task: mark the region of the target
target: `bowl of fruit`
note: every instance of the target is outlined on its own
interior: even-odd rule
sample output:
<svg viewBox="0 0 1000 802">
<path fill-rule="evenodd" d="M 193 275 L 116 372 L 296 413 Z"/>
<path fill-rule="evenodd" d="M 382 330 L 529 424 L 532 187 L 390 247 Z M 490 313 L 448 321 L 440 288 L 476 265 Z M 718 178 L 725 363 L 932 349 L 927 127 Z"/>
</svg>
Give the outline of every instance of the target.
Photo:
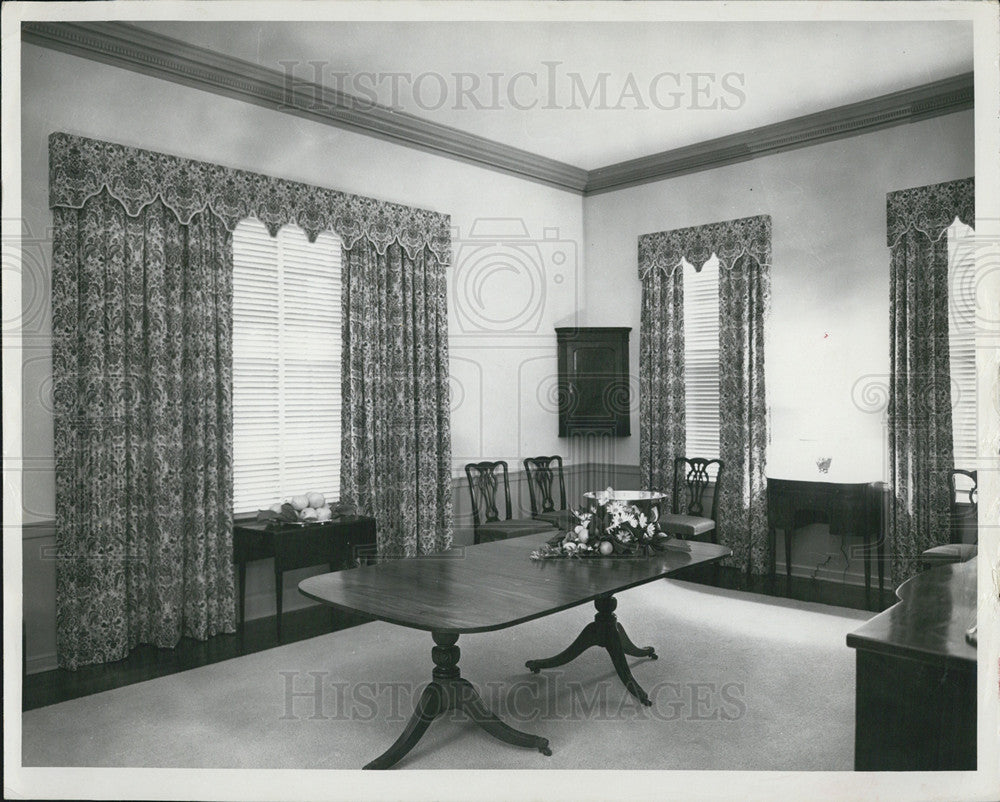
<svg viewBox="0 0 1000 802">
<path fill-rule="evenodd" d="M 281 524 L 304 525 L 327 522 L 333 517 L 333 511 L 322 492 L 310 492 L 293 496 L 284 502 L 277 502 L 265 510 L 259 510 L 257 519 L 270 523 Z"/>
</svg>

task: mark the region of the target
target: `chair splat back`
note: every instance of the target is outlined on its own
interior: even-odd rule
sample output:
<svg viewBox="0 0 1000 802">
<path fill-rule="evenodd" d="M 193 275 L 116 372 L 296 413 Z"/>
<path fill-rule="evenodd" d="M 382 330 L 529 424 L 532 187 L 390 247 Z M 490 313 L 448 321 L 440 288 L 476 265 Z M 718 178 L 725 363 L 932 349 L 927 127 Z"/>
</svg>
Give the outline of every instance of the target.
<svg viewBox="0 0 1000 802">
<path fill-rule="evenodd" d="M 723 463 L 718 459 L 707 459 L 696 457 L 676 457 L 674 467 L 674 480 L 672 512 L 705 517 L 717 520 L 717 505 L 718 493 L 713 494 L 711 511 L 707 515 L 704 509 L 704 494 L 713 477 L 710 469 L 713 465 L 717 466 L 714 477 L 717 487 L 723 470 Z M 681 505 L 682 496 L 687 501 L 686 506 Z"/>
<path fill-rule="evenodd" d="M 975 528 L 978 522 L 978 472 L 974 470 L 968 470 L 955 468 L 951 470 L 948 476 L 949 496 L 949 501 L 951 517 L 951 543 L 962 543 L 962 532 L 966 527 Z M 959 487 L 959 477 L 964 477 L 966 481 L 961 482 L 969 487 Z"/>
<path fill-rule="evenodd" d="M 528 480 L 531 509 L 532 514 L 549 513 L 566 508 L 566 494 L 562 459 L 560 455 L 527 458 L 522 461 Z M 559 493 L 559 507 L 556 506 L 553 490 L 556 473 L 558 473 Z"/>
<path fill-rule="evenodd" d="M 948 475 L 950 522 L 949 543 L 927 548 L 920 554 L 919 564 L 922 569 L 944 564 L 952 564 L 964 562 L 975 557 L 977 553 L 978 533 L 978 475 L 976 470 L 956 469 L 951 470 Z M 973 543 L 963 542 L 963 534 L 972 529 Z M 960 494 L 968 499 L 959 501 Z M 963 487 L 959 488 L 960 476 Z M 963 485 L 971 485 L 968 489 Z"/>
<path fill-rule="evenodd" d="M 507 462 L 503 461 L 471 463 L 464 466 L 469 484 L 474 525 L 478 526 L 483 523 L 488 523 L 511 519 L 511 503 Z M 499 489 L 500 475 L 502 475 L 505 507 L 503 519 L 501 520 L 497 502 L 497 494 Z M 502 472 L 499 476 L 497 470 Z"/>
</svg>

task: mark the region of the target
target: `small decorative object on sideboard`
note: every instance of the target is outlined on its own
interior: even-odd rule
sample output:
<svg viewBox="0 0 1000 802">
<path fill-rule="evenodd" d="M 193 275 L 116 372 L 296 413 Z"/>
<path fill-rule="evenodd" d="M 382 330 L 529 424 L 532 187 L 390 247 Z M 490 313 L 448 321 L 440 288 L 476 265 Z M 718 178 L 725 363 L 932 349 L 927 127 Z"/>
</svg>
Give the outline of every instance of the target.
<svg viewBox="0 0 1000 802">
<path fill-rule="evenodd" d="M 832 461 L 832 457 L 820 457 L 816 459 L 816 464 L 818 469 L 820 473 L 824 474 L 828 474 Z"/>
<path fill-rule="evenodd" d="M 335 518 L 356 515 L 356 509 L 351 505 L 337 502 L 332 507 L 321 492 L 311 492 L 304 494 L 296 495 L 284 502 L 277 502 L 266 510 L 258 510 L 257 521 L 265 521 L 270 525 L 302 525 L 327 522 Z"/>
<path fill-rule="evenodd" d="M 634 504 L 616 497 L 615 490 L 609 489 L 592 495 L 594 505 L 592 511 L 575 513 L 579 522 L 571 531 L 559 533 L 529 556 L 534 560 L 569 557 L 625 556 L 646 556 L 652 551 L 672 550 L 690 552 L 692 546 L 683 540 L 674 538 L 662 532 L 657 522 L 659 515 L 658 506 L 652 506 L 649 514 Z"/>
</svg>

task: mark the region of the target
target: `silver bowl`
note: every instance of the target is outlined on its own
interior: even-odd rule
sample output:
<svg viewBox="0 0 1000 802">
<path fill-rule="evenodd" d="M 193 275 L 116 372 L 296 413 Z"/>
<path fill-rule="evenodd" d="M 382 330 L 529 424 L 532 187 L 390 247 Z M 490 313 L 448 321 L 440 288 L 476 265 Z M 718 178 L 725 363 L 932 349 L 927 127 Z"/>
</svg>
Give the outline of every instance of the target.
<svg viewBox="0 0 1000 802">
<path fill-rule="evenodd" d="M 666 499 L 666 495 L 657 491 L 641 490 L 615 490 L 609 496 L 609 500 L 622 501 L 634 505 L 649 517 L 655 508 L 657 517 L 661 511 L 661 504 Z M 598 505 L 597 498 L 599 494 L 607 491 L 590 491 L 583 494 L 591 511 L 595 510 Z"/>
</svg>

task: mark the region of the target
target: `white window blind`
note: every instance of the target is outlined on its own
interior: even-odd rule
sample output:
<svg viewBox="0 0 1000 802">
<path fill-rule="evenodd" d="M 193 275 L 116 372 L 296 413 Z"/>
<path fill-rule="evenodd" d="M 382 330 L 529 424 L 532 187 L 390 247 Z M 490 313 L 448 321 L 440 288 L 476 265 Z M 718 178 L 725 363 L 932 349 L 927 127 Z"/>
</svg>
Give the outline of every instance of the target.
<svg viewBox="0 0 1000 802">
<path fill-rule="evenodd" d="M 341 243 L 337 236 L 325 231 L 311 245 L 301 229 L 285 226 L 274 239 L 257 220 L 243 220 L 234 231 L 233 318 L 234 514 L 256 511 L 296 494 L 317 491 L 334 500 L 339 496 L 341 435 Z"/>
<path fill-rule="evenodd" d="M 718 295 L 719 265 L 718 260 L 714 255 L 698 272 L 686 262 L 682 263 L 684 282 L 685 403 L 687 455 L 712 459 L 719 456 L 719 306 Z"/>
<path fill-rule="evenodd" d="M 974 230 L 957 220 L 948 230 L 949 264 L 949 355 L 952 384 L 952 412 L 954 455 L 954 468 L 974 469 L 977 452 L 976 411 L 976 373 L 975 356 L 976 302 Z"/>
</svg>

